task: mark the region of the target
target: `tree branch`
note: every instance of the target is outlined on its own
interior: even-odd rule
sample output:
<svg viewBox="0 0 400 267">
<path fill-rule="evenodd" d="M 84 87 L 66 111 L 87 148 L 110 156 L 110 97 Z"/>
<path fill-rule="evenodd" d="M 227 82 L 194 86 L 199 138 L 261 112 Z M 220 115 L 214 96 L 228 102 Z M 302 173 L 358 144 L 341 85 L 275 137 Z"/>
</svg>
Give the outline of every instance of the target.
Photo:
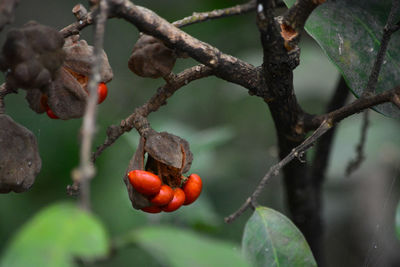
<svg viewBox="0 0 400 267">
<path fill-rule="evenodd" d="M 233 83 L 238 84 L 250 90 L 251 94 L 260 95 L 259 89 L 260 85 L 259 69 L 241 60 L 229 55 L 223 53 L 216 48 L 193 37 L 177 28 L 150 10 L 146 8 L 134 5 L 129 0 L 112 0 L 109 2 L 113 4 L 113 15 L 124 19 L 132 23 L 142 32 L 146 34 L 151 35 L 164 42 L 167 47 L 185 52 L 191 57 L 203 64 L 210 67 L 214 70 L 214 75 L 220 78 Z"/>
<path fill-rule="evenodd" d="M 320 195 L 321 187 L 325 179 L 325 175 L 329 160 L 332 145 L 336 130 L 336 127 L 334 127 L 326 133 L 318 142 L 316 146 L 314 158 L 312 164 L 311 176 L 317 192 L 317 195 Z M 342 76 L 339 82 L 333 95 L 327 107 L 326 111 L 329 112 L 342 107 L 345 103 L 350 91 L 350 90 Z M 317 201 L 320 205 L 320 196 Z"/>
<path fill-rule="evenodd" d="M 306 21 L 314 9 L 320 5 L 321 4 L 325 2 L 325 0 L 297 0 L 291 8 L 289 8 L 283 16 L 283 20 L 284 24 L 288 26 L 297 32 L 298 32 L 303 29 Z"/>
<path fill-rule="evenodd" d="M 379 94 L 371 96 L 367 96 L 360 98 L 345 106 L 329 113 L 312 117 L 310 120 L 305 120 L 304 126 L 306 131 L 309 131 L 318 127 L 319 123 L 321 123 L 327 119 L 331 120 L 335 124 L 348 117 L 352 115 L 360 112 L 366 109 L 383 103 L 390 102 L 395 103 L 397 98 L 400 96 L 400 85 L 390 90 L 385 91 Z"/>
<path fill-rule="evenodd" d="M 96 16 L 94 34 L 94 40 L 93 63 L 91 67 L 91 73 L 88 86 L 89 95 L 81 129 L 81 135 L 80 164 L 78 168 L 74 170 L 72 176 L 74 183 L 80 184 L 80 206 L 85 209 L 90 209 L 90 180 L 95 176 L 95 169 L 91 161 L 91 149 L 96 127 L 95 122 L 96 122 L 97 92 L 97 87 L 100 80 L 100 69 L 102 50 L 104 38 L 105 24 L 107 19 L 108 9 L 107 0 L 100 0 L 97 10 L 98 14 Z"/>
<path fill-rule="evenodd" d="M 219 9 L 207 12 L 203 12 L 199 13 L 195 12 L 190 16 L 184 18 L 180 20 L 173 22 L 172 24 L 177 27 L 180 28 L 197 23 L 204 22 L 209 20 L 232 16 L 239 15 L 250 12 L 254 10 L 256 6 L 256 0 L 252 0 L 247 3 L 240 5 L 235 5 L 237 6 L 221 9 Z"/>
<path fill-rule="evenodd" d="M 316 140 L 317 140 L 331 128 L 332 124 L 328 121 L 324 121 L 316 131 L 303 142 L 295 148 L 285 157 L 277 164 L 271 167 L 265 176 L 261 180 L 257 186 L 256 190 L 252 194 L 236 212 L 225 218 L 225 222 L 230 223 L 236 219 L 246 211 L 250 207 L 255 204 L 256 199 L 258 198 L 267 183 L 271 177 L 278 175 L 280 170 L 290 162 L 297 157 L 301 162 L 304 155 L 304 152 L 311 148 Z"/>
<path fill-rule="evenodd" d="M 211 68 L 203 65 L 198 65 L 185 70 L 179 74 L 170 76 L 167 83 L 158 89 L 156 93 L 143 105 L 135 109 L 134 113 L 133 113 L 124 120 L 123 120 L 119 126 L 113 125 L 108 128 L 107 133 L 107 137 L 104 143 L 100 146 L 97 149 L 93 156 L 93 161 L 95 161 L 107 147 L 111 146 L 122 134 L 129 131 L 135 127 L 141 135 L 145 135 L 147 130 L 149 129 L 149 124 L 146 117 L 152 112 L 157 111 L 161 106 L 166 104 L 166 100 L 174 94 L 177 90 L 195 80 L 203 78 L 212 75 L 213 72 Z"/>
<path fill-rule="evenodd" d="M 315 218 L 313 226 L 313 236 L 310 237 L 314 240 L 315 245 L 314 250 L 316 255 L 319 255 L 318 262 L 321 267 L 325 265 L 323 234 L 324 232 L 324 227 L 322 215 L 323 204 L 322 195 L 322 186 L 325 179 L 326 171 L 330 157 L 333 142 L 337 127 L 336 125 L 326 132 L 318 141 L 315 150 L 315 152 L 311 166 L 310 178 L 310 182 L 313 186 L 313 191 L 315 202 L 315 212 L 314 216 Z M 343 106 L 348 96 L 350 91 L 343 77 L 342 76 L 332 97 L 327 106 L 327 112 L 334 110 Z"/>
<path fill-rule="evenodd" d="M 390 40 L 392 35 L 397 29 L 395 24 L 395 15 L 398 13 L 400 2 L 397 0 L 396 1 L 392 1 L 392 5 L 386 24 L 384 28 L 380 47 L 373 66 L 369 77 L 367 85 L 361 97 L 374 94 L 378 82 L 378 78 L 385 58 Z M 360 167 L 365 158 L 364 151 L 367 135 L 369 124 L 369 110 L 365 110 L 363 115 L 363 119 L 361 131 L 361 137 L 359 142 L 356 148 L 356 157 L 349 162 L 346 169 L 346 175 L 349 175 Z"/>
</svg>

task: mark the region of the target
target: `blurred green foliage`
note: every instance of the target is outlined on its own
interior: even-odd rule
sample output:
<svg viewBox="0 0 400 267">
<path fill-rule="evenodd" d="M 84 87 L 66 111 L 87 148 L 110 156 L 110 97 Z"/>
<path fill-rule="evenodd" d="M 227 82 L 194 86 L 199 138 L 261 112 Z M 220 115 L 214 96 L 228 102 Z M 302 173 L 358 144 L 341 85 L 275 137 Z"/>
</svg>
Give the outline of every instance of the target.
<svg viewBox="0 0 400 267">
<path fill-rule="evenodd" d="M 97 174 L 92 183 L 92 195 L 93 211 L 103 223 L 112 239 L 144 226 L 163 227 L 167 226 L 194 231 L 200 235 L 239 244 L 250 212 L 246 213 L 231 225 L 223 224 L 223 218 L 238 208 L 254 189 L 259 180 L 273 163 L 277 163 L 277 152 L 274 125 L 266 105 L 261 99 L 249 96 L 245 89 L 211 77 L 190 84 L 177 92 L 160 110 L 148 117 L 155 130 L 168 131 L 188 140 L 194 153 L 194 160 L 191 172 L 196 172 L 202 177 L 204 184 L 203 193 L 197 202 L 174 213 L 150 215 L 132 209 L 122 178 L 129 161 L 135 150 L 138 136 L 135 132 L 128 133 L 103 153 L 96 163 Z M 79 149 L 78 134 L 81 120 L 62 121 L 49 119 L 46 115 L 38 115 L 30 110 L 24 98 L 25 92 L 21 91 L 18 95 L 7 95 L 6 100 L 7 113 L 17 122 L 27 127 L 37 136 L 43 163 L 42 170 L 33 188 L 28 193 L 0 195 L 0 254 L 24 222 L 46 206 L 60 200 L 70 200 L 65 191 L 66 185 L 71 184 L 70 175 L 72 169 L 77 166 Z M 109 97 L 99 106 L 97 135 L 95 145 L 103 143 L 107 126 L 118 123 L 149 98 L 164 81 L 138 78 L 127 69 L 127 60 L 139 33 L 133 26 L 120 19 L 108 20 L 104 45 L 115 75 L 109 86 Z M 262 53 L 254 13 L 241 16 L 221 19 L 187 27 L 183 30 L 223 51 L 256 65 L 262 64 Z M 301 45 L 301 65 L 294 71 L 296 93 L 300 103 L 307 112 L 322 113 L 338 77 L 338 72 L 315 43 L 305 35 Z M 342 189 L 351 186 L 343 177 L 346 162 L 353 156 L 359 133 L 359 118 L 355 117 L 345 121 L 341 124 L 326 187 L 326 218 L 332 231 L 344 224 L 350 215 L 352 206 L 348 204 L 352 199 Z M 373 114 L 370 141 L 367 146 L 368 160 L 361 175 L 388 162 L 386 155 L 390 152 L 394 161 L 399 160 L 399 123 L 378 114 Z M 75 20 L 70 9 L 79 1 L 61 0 L 43 0 L 39 1 L 21 1 L 17 11 L 14 26 L 20 26 L 31 19 L 60 29 Z M 146 6 L 168 20 L 173 21 L 189 15 L 194 11 L 205 11 L 241 3 L 240 1 L 194 1 L 173 0 L 169 1 L 135 1 L 136 4 Z M 109 260 L 99 263 L 95 266 L 127 266 L 134 261 L 136 266 L 161 266 L 143 247 L 132 246 L 120 250 Z M 281 177 L 276 177 L 269 182 L 259 202 L 280 211 L 285 212 Z M 338 266 L 354 266 L 352 259 L 358 260 L 359 255 L 338 256 L 348 250 L 342 241 L 348 238 L 343 232 L 337 236 L 337 242 L 329 242 L 330 253 L 327 257 L 333 261 L 344 260 Z M 178 72 L 196 63 L 190 59 L 177 61 L 174 72 Z M 91 43 L 92 28 L 88 27 L 81 35 Z M 0 34 L 0 41 L 4 41 L 9 26 Z"/>
</svg>

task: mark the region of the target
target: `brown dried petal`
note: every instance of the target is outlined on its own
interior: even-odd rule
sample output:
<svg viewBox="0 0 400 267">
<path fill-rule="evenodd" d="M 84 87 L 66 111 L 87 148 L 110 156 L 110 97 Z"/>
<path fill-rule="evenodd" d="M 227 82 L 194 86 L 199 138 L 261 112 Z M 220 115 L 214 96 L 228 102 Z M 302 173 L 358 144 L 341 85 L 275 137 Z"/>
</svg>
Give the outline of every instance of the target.
<svg viewBox="0 0 400 267">
<path fill-rule="evenodd" d="M 133 48 L 133 50 L 128 62 L 128 66 L 131 71 L 138 75 L 142 77 L 147 77 L 156 78 L 163 77 L 171 73 L 177 58 L 173 50 L 168 48 L 159 40 L 151 36 L 147 35 L 142 35 L 138 40 Z"/>
<path fill-rule="evenodd" d="M 165 132 L 159 133 L 155 131 L 151 131 L 146 138 L 145 147 L 145 151 L 152 157 L 156 160 L 169 166 L 179 169 L 183 173 L 189 171 L 193 158 L 193 156 L 190 150 L 189 145 L 187 141 L 179 137 L 169 133 Z"/>
<path fill-rule="evenodd" d="M 0 193 L 7 193 L 11 191 L 18 192 L 16 193 L 27 191 L 33 184 L 41 168 L 41 159 L 38 150 L 37 142 L 35 136 L 26 128 L 16 123 L 8 116 L 4 114 L 0 114 Z"/>
<path fill-rule="evenodd" d="M 144 140 L 142 137 L 141 139 L 138 146 L 136 151 L 129 164 L 125 175 L 123 179 L 124 179 L 133 208 L 138 209 L 139 209 L 150 206 L 151 204 L 147 198 L 143 195 L 137 192 L 130 183 L 129 178 L 127 175 L 130 171 L 135 170 L 143 170 L 144 160 L 144 143 L 143 145 Z"/>
<path fill-rule="evenodd" d="M 63 49 L 65 51 L 66 55 L 64 66 L 79 74 L 86 76 L 90 76 L 90 72 L 93 60 L 93 46 L 89 46 L 85 40 L 76 41 L 76 36 L 73 36 L 66 41 L 66 44 Z M 113 73 L 106 54 L 103 49 L 101 57 L 101 71 L 100 69 L 101 82 L 108 83 L 113 77 Z"/>
<path fill-rule="evenodd" d="M 69 72 L 62 68 L 59 73 L 58 77 L 52 82 L 48 88 L 48 104 L 51 109 L 55 115 L 64 120 L 74 118 L 79 118 L 83 116 L 85 109 L 86 104 L 87 94 L 80 84 Z"/>
<path fill-rule="evenodd" d="M 0 67 L 4 71 L 9 71 L 6 77 L 7 82 L 11 87 L 28 89 L 35 88 L 40 88 L 48 84 L 62 64 L 64 59 L 64 53 L 62 49 L 64 42 L 62 35 L 56 30 L 47 26 L 41 25 L 35 22 L 30 22 L 18 29 L 14 29 L 9 32 L 2 50 Z"/>
</svg>

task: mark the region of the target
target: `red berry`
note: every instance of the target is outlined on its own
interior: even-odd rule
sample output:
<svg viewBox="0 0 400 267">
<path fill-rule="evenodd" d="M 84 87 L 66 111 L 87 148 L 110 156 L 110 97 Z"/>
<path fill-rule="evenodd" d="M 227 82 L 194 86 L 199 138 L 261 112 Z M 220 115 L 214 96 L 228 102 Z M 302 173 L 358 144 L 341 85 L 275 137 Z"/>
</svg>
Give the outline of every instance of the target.
<svg viewBox="0 0 400 267">
<path fill-rule="evenodd" d="M 174 192 L 170 186 L 166 185 L 162 185 L 160 190 L 158 194 L 153 197 L 150 201 L 153 205 L 159 206 L 163 206 L 168 204 L 172 200 L 174 196 Z"/>
<path fill-rule="evenodd" d="M 160 207 L 154 206 L 151 206 L 143 208 L 141 210 L 148 213 L 160 213 L 162 211 Z"/>
<path fill-rule="evenodd" d="M 180 208 L 184 202 L 185 200 L 185 194 L 183 190 L 179 188 L 175 188 L 174 191 L 174 196 L 172 200 L 165 206 L 160 208 L 164 211 L 167 212 L 172 212 Z"/>
<path fill-rule="evenodd" d="M 49 107 L 46 112 L 49 118 L 54 119 L 59 119 L 59 117 L 53 113 L 53 112 Z"/>
<path fill-rule="evenodd" d="M 98 104 L 102 103 L 106 98 L 107 96 L 108 91 L 107 86 L 105 83 L 101 82 L 102 83 L 99 83 L 97 91 L 98 97 Z"/>
<path fill-rule="evenodd" d="M 161 188 L 162 183 L 160 178 L 156 175 L 152 173 L 146 171 L 140 170 L 133 170 L 128 173 L 129 179 L 132 186 L 140 193 L 147 196 L 150 196 L 158 194 Z"/>
<path fill-rule="evenodd" d="M 191 174 L 186 182 L 183 187 L 183 190 L 185 194 L 185 200 L 184 205 L 188 205 L 192 203 L 198 198 L 201 193 L 202 189 L 202 181 L 200 177 L 196 174 Z"/>
</svg>

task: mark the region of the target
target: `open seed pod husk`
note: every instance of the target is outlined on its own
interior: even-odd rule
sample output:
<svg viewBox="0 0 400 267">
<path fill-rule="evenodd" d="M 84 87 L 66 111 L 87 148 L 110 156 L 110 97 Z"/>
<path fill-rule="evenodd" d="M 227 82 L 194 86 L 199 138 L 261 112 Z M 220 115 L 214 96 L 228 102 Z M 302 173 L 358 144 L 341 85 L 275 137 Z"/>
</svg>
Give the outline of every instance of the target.
<svg viewBox="0 0 400 267">
<path fill-rule="evenodd" d="M 42 99 L 43 93 L 40 89 L 34 88 L 29 90 L 28 90 L 25 98 L 28 101 L 29 107 L 37 113 L 43 113 L 47 111 L 46 104 L 47 106 L 47 96 L 46 99 L 46 103 L 43 103 Z"/>
<path fill-rule="evenodd" d="M 140 209 L 146 207 L 151 206 L 151 204 L 147 197 L 141 194 L 134 189 L 129 180 L 128 173 L 133 170 L 143 170 L 144 168 L 144 138 L 140 138 L 139 144 L 135 153 L 129 163 L 126 173 L 124 177 L 124 181 L 126 185 L 128 192 L 129 197 L 131 201 L 133 208 L 138 209 Z"/>
<path fill-rule="evenodd" d="M 165 132 L 159 133 L 153 130 L 150 130 L 145 138 L 141 138 L 139 145 L 128 167 L 127 172 L 128 173 L 133 170 L 145 170 L 153 173 L 159 176 L 164 184 L 166 184 L 173 188 L 180 187 L 182 183 L 182 174 L 189 171 L 193 158 L 187 141 L 175 135 Z M 133 207 L 139 209 L 150 206 L 150 203 L 146 197 L 134 190 L 127 175 L 124 178 Z M 147 152 L 147 161 L 144 168 L 144 159 Z"/>
<path fill-rule="evenodd" d="M 37 88 L 41 88 L 51 82 L 54 76 L 61 66 L 63 62 L 65 54 L 62 48 L 64 43 L 64 39 L 60 33 L 55 29 L 32 21 L 17 29 L 11 29 L 7 35 L 7 38 L 3 47 L 0 59 L 0 68 L 3 72 L 7 72 L 6 79 L 7 84 L 13 88 L 21 88 L 26 89 Z"/>
<path fill-rule="evenodd" d="M 33 184 L 41 168 L 41 159 L 38 151 L 38 147 L 36 139 L 32 132 L 15 122 L 8 116 L 4 114 L 0 114 L 0 193 L 8 193 L 11 191 L 18 192 L 16 193 L 27 191 Z"/>
<path fill-rule="evenodd" d="M 66 42 L 63 49 L 66 55 L 63 67 L 67 69 L 72 72 L 82 76 L 89 77 L 91 73 L 91 67 L 93 63 L 93 56 L 92 58 L 94 48 L 93 46 L 89 46 L 85 40 L 79 40 L 78 42 L 79 35 L 75 35 L 66 39 Z M 108 58 L 104 50 L 103 50 L 101 54 L 100 73 L 100 81 L 106 83 L 112 80 L 113 74 Z"/>
<path fill-rule="evenodd" d="M 46 111 L 46 104 L 58 118 L 65 120 L 75 118 L 79 118 L 83 116 L 85 110 L 88 93 L 87 89 L 91 67 L 93 60 L 92 53 L 94 48 L 88 45 L 86 41 L 82 40 L 78 41 L 80 35 L 75 35 L 67 38 L 63 49 L 65 53 L 65 59 L 64 63 L 51 83 L 41 90 L 35 89 L 31 92 L 27 93 L 26 98 L 31 109 L 38 113 L 42 113 Z M 100 81 L 106 83 L 110 81 L 113 77 L 112 70 L 108 60 L 107 56 L 103 50 L 101 58 L 101 62 Z M 44 95 L 47 100 L 44 106 L 40 101 Z"/>
<path fill-rule="evenodd" d="M 83 116 L 85 110 L 86 104 L 86 100 L 88 95 L 77 80 L 67 71 L 63 68 L 62 68 L 59 75 L 56 80 L 53 81 L 47 89 L 48 100 L 48 104 L 51 109 L 55 115 L 61 119 L 67 120 L 73 118 L 79 118 Z"/>
<path fill-rule="evenodd" d="M 138 40 L 134 46 L 130 57 L 128 62 L 128 66 L 131 71 L 138 75 L 142 77 L 146 77 L 155 78 L 164 77 L 171 73 L 176 61 L 177 56 L 173 50 L 166 47 L 163 42 L 157 39 L 152 36 L 143 34 Z"/>
</svg>

